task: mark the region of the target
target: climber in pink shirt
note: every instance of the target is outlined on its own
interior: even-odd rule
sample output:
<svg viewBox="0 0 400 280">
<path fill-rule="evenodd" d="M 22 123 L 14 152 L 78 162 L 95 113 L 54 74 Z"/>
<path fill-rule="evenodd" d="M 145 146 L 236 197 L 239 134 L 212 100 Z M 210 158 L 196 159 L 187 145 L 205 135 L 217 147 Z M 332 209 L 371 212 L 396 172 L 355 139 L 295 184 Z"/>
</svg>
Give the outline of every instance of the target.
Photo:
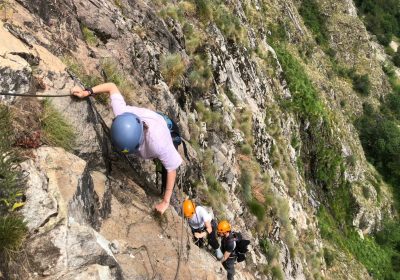
<svg viewBox="0 0 400 280">
<path fill-rule="evenodd" d="M 151 110 L 127 105 L 124 99 L 116 85 L 112 83 L 104 83 L 91 88 L 82 89 L 76 86 L 71 89 L 71 94 L 80 98 L 84 98 L 97 93 L 108 93 L 110 96 L 112 109 L 116 117 L 111 127 L 111 136 L 113 144 L 120 151 L 127 154 L 135 154 L 145 159 L 160 159 L 166 173 L 165 190 L 163 200 L 155 206 L 157 211 L 163 214 L 169 205 L 177 174 L 176 170 L 182 163 L 182 159 L 175 146 L 172 140 L 170 131 L 163 116 Z"/>
</svg>

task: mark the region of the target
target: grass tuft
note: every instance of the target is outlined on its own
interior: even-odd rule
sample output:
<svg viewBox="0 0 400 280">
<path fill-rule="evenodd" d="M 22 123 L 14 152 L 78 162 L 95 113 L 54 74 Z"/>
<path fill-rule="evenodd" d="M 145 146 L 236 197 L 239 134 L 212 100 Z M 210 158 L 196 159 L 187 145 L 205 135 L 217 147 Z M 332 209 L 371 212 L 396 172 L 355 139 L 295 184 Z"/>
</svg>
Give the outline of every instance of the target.
<svg viewBox="0 0 400 280">
<path fill-rule="evenodd" d="M 98 41 L 96 36 L 94 32 L 87 27 L 85 26 L 84 26 L 81 28 L 83 36 L 85 41 L 89 46 L 93 46 L 97 45 Z"/>
<path fill-rule="evenodd" d="M 184 62 L 180 54 L 178 53 L 173 53 L 175 54 L 170 54 L 163 56 L 162 57 L 160 63 L 160 68 L 161 72 L 167 83 L 170 87 L 173 86 L 177 85 L 182 80 L 186 67 Z"/>
<path fill-rule="evenodd" d="M 19 250 L 26 235 L 27 231 L 26 223 L 19 217 L 8 215 L 10 216 L 0 217 L 0 251 L 7 255 L 12 252 Z"/>
<path fill-rule="evenodd" d="M 72 150 L 75 140 L 75 134 L 73 128 L 69 125 L 58 111 L 54 109 L 49 100 L 44 100 L 44 112 L 41 121 L 41 127 L 42 125 L 44 139 L 49 145 L 61 147 L 68 151 Z"/>
</svg>

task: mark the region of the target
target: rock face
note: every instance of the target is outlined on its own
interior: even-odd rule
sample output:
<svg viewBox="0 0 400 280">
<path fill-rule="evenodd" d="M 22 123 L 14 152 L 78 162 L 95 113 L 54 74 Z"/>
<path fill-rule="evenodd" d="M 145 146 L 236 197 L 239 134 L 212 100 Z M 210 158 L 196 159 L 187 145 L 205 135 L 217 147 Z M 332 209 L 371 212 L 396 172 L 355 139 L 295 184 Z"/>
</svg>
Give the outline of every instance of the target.
<svg viewBox="0 0 400 280">
<path fill-rule="evenodd" d="M 34 152 L 33 159 L 24 162 L 20 167 L 28 174 L 27 179 L 26 204 L 22 212 L 30 232 L 27 249 L 28 258 L 31 269 L 29 279 L 173 279 L 180 261 L 179 274 L 182 279 L 220 279 L 224 277 L 223 269 L 210 254 L 191 243 L 190 233 L 174 210 L 169 211 L 163 219 L 157 221 L 146 204 L 146 194 L 132 182 L 127 180 L 123 183 L 117 180 L 110 180 L 100 173 L 88 171 L 86 162 L 60 148 L 42 147 Z M 127 196 L 131 198 L 127 201 L 119 201 L 117 197 Z M 125 193 L 119 193 L 121 187 L 125 187 Z"/>
<path fill-rule="evenodd" d="M 191 242 L 191 234 L 178 214 L 184 193 L 205 203 L 219 202 L 213 211 L 232 222 L 234 228 L 252 240 L 246 263 L 237 264 L 237 279 L 370 279 L 367 270 L 356 260 L 320 238 L 318 211 L 329 199 L 325 189 L 329 187 L 334 194 L 340 178 L 348 182 L 350 198 L 355 205 L 351 223 L 361 236 L 373 232 L 384 217 L 393 215 L 391 194 L 384 182 L 377 182 L 377 172 L 368 164 L 352 121 L 360 114 L 365 99 L 357 96 L 349 82 L 334 75 L 330 59 L 316 44 L 298 12 L 299 1 L 222 1 L 230 8 L 222 11 L 227 18 L 208 22 L 198 10 L 194 1 L 78 0 L 9 0 L 15 13 L 12 19 L 0 24 L 0 91 L 24 94 L 66 94 L 73 85 L 87 86 L 95 82 L 112 81 L 118 84 L 128 103 L 167 113 L 178 122 L 188 146 L 190 159 L 182 166 L 171 209 L 162 217 L 155 217 L 150 209 L 158 198 L 154 163 L 133 158 L 133 168 L 109 151 L 106 136 L 87 101 L 68 98 L 52 98 L 51 103 L 74 129 L 77 137 L 72 153 L 53 147 L 42 147 L 33 151 L 31 158 L 20 166 L 27 175 L 26 205 L 21 209 L 30 231 L 26 249 L 30 267 L 28 279 L 225 279 L 225 271 L 206 250 L 199 249 Z M 323 186 L 305 174 L 315 162 L 315 157 L 305 158 L 301 151 L 315 148 L 310 125 L 322 126 L 286 108 L 297 92 L 290 92 L 278 53 L 268 42 L 287 40 L 287 48 L 302 64 L 332 122 L 329 132 L 337 138 L 340 156 L 346 163 L 331 186 Z M 361 74 L 371 72 L 372 91 L 369 100 L 376 103 L 390 87 L 380 65 L 385 56 L 382 48 L 374 44 L 357 14 L 352 0 L 318 1 L 327 22 L 330 37 L 328 43 L 338 62 L 355 67 Z M 92 99 L 108 126 L 113 117 L 109 104 Z M 324 258 L 324 248 L 339 251 L 336 265 L 329 267 Z M 0 96 L 0 102 L 13 107 L 17 98 Z M 178 72 L 175 83 L 168 77 Z M 373 184 L 380 185 L 380 198 Z M 227 25 L 238 20 L 238 26 Z M 180 61 L 168 60 L 172 55 Z"/>
</svg>

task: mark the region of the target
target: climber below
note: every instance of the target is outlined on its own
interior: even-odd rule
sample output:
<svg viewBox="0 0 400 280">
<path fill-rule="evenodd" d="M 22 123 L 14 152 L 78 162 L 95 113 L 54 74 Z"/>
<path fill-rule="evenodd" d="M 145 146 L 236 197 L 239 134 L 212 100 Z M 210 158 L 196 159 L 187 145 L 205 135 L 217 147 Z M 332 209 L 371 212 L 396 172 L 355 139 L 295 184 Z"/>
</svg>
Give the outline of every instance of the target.
<svg viewBox="0 0 400 280">
<path fill-rule="evenodd" d="M 218 260 L 222 259 L 223 256 L 217 238 L 216 232 L 217 224 L 216 222 L 204 207 L 200 206 L 196 206 L 192 200 L 186 199 L 183 204 L 183 213 L 188 222 L 194 236 L 195 242 L 198 247 L 203 247 L 204 243 L 204 238 L 207 237 L 208 239 L 208 244 L 215 250 L 215 254 Z"/>
<path fill-rule="evenodd" d="M 233 235 L 231 231 L 231 226 L 228 221 L 224 220 L 218 224 L 217 232 L 219 236 L 222 237 L 221 242 L 221 248 L 223 255 L 223 257 L 221 261 L 223 266 L 227 272 L 227 280 L 233 280 L 234 278 L 235 270 L 234 265 L 236 260 L 236 256 L 235 251 L 236 243 Z"/>
<path fill-rule="evenodd" d="M 135 154 L 145 159 L 159 159 L 164 167 L 166 174 L 165 186 L 164 187 L 165 191 L 163 199 L 160 203 L 155 206 L 156 210 L 162 214 L 169 206 L 177 174 L 176 170 L 182 163 L 182 159 L 175 147 L 167 124 L 163 116 L 151 110 L 127 105 L 117 86 L 113 83 L 104 83 L 91 88 L 82 89 L 81 87 L 76 86 L 71 89 L 71 94 L 81 98 L 100 93 L 106 93 L 110 95 L 112 109 L 116 117 L 113 121 L 111 128 L 111 136 L 114 147 L 124 154 Z"/>
</svg>

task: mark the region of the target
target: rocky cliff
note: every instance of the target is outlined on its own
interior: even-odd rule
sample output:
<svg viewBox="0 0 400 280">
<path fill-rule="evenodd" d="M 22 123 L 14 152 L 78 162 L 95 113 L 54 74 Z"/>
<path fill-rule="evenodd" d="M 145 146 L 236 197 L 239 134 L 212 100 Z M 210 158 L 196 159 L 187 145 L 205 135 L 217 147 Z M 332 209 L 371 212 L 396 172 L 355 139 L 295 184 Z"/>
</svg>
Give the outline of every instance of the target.
<svg viewBox="0 0 400 280">
<path fill-rule="evenodd" d="M 243 232 L 252 242 L 246 263 L 237 264 L 237 279 L 371 279 L 371 273 L 350 250 L 346 250 L 332 236 L 337 232 L 354 231 L 360 240 L 379 229 L 384 218 L 396 216 L 391 191 L 371 164 L 367 162 L 353 121 L 361 115 L 366 101 L 376 106 L 390 89 L 390 82 L 380 66 L 387 58 L 383 48 L 370 37 L 352 1 L 317 1 L 328 35 L 321 44 L 301 17 L 302 1 L 282 1 L 242 0 L 235 1 L 37 0 L 5 0 L 0 11 L 0 91 L 23 94 L 68 94 L 71 87 L 77 84 L 87 86 L 107 81 L 116 83 L 129 103 L 167 113 L 178 122 L 183 135 L 188 141 L 190 159 L 181 168 L 172 206 L 163 217 L 153 216 L 152 205 L 159 199 L 154 164 L 133 158 L 133 166 L 112 153 L 106 136 L 88 102 L 67 97 L 29 100 L 21 97 L 0 96 L 0 101 L 14 110 L 18 135 L 32 138 L 33 131 L 43 129 L 41 112 L 44 102 L 49 103 L 73 129 L 75 138 L 68 152 L 43 138 L 37 146 L 22 150 L 26 159 L 20 167 L 26 174 L 26 201 L 20 212 L 27 222 L 29 233 L 21 261 L 23 269 L 11 268 L 10 279 L 225 279 L 225 270 L 206 250 L 201 250 L 192 243 L 188 229 L 180 216 L 180 203 L 186 195 L 212 208 L 217 217 L 231 220 L 234 229 Z M 348 77 L 338 70 L 350 68 L 358 75 L 369 74 L 370 94 L 361 96 Z M 113 117 L 106 99 L 101 96 L 92 100 L 109 126 Z"/>
</svg>

